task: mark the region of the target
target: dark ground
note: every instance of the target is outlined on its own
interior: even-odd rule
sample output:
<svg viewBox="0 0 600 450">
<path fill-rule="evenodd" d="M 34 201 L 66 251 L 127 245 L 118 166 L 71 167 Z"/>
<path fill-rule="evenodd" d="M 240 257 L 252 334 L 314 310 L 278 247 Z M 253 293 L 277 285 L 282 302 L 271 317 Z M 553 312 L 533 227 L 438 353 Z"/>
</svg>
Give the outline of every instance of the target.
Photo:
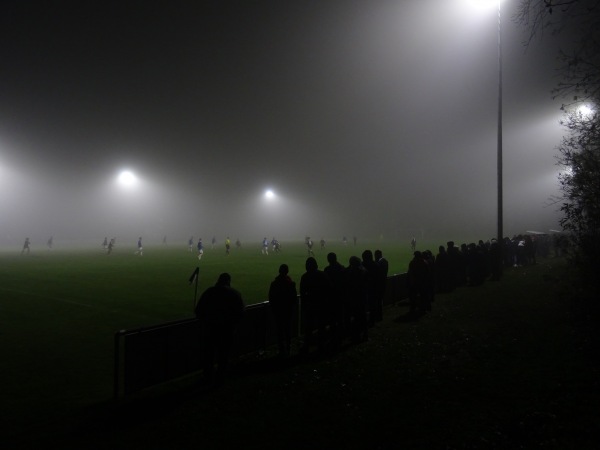
<svg viewBox="0 0 600 450">
<path fill-rule="evenodd" d="M 267 449 L 271 448 L 420 449 L 591 449 L 600 448 L 599 368 L 593 318 L 587 309 L 576 308 L 563 260 L 546 260 L 534 266 L 507 270 L 501 283 L 488 281 L 481 287 L 462 287 L 451 294 L 437 295 L 432 312 L 416 321 L 397 320 L 407 312 L 407 305 L 402 303 L 386 308 L 383 321 L 370 330 L 369 342 L 346 346 L 339 352 L 325 356 L 293 357 L 281 364 L 268 353 L 238 360 L 226 384 L 214 389 L 201 388 L 195 375 L 128 398 L 96 405 L 84 411 L 73 411 L 73 416 L 10 440 L 4 448 L 150 449 L 219 448 Z"/>
</svg>

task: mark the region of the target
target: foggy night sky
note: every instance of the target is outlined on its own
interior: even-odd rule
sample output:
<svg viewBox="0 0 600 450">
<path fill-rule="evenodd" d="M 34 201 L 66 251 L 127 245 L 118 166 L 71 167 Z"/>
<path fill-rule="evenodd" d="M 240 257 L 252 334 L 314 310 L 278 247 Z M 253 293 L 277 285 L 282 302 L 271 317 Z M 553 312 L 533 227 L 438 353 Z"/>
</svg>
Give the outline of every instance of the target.
<svg viewBox="0 0 600 450">
<path fill-rule="evenodd" d="M 496 9 L 479 10 L 463 0 L 390 0 L 143 2 L 88 1 L 75 3 L 9 0 L 3 3 L 0 26 L 0 244 L 20 245 L 26 235 L 39 245 L 51 235 L 59 239 L 145 236 L 147 245 L 168 235 L 170 241 L 195 237 L 260 241 L 263 237 L 340 239 L 343 235 L 399 237 L 422 233 L 445 240 L 458 235 L 487 239 L 495 236 L 497 215 L 496 147 L 498 78 Z M 555 149 L 561 139 L 559 100 L 552 100 L 550 91 L 557 83 L 557 40 L 549 35 L 523 48 L 526 32 L 511 21 L 518 0 L 503 2 L 503 79 L 504 235 L 558 227 L 557 206 L 545 206 L 549 197 L 557 192 Z M 136 173 L 140 183 L 127 190 L 115 180 L 124 167 Z M 262 195 L 270 187 L 278 196 L 270 203 Z"/>
</svg>

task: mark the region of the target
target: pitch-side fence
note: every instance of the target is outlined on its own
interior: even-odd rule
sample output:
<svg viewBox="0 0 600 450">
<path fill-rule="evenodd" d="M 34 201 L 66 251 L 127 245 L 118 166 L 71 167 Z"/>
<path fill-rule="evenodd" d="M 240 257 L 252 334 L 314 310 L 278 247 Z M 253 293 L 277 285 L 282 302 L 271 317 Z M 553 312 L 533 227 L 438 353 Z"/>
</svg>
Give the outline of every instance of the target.
<svg viewBox="0 0 600 450">
<path fill-rule="evenodd" d="M 114 395 L 117 399 L 121 393 L 128 395 L 143 389 L 199 371 L 201 367 L 202 345 L 196 318 L 192 318 L 129 330 L 121 330 L 115 333 L 114 346 Z M 236 332 L 232 355 L 239 356 L 261 351 L 276 343 L 276 334 L 274 321 L 267 301 L 257 304 L 247 306 L 242 320 Z M 406 274 L 388 276 L 383 306 L 408 298 Z M 294 337 L 298 337 L 302 331 L 302 313 L 300 301 L 296 305 L 294 317 Z"/>
</svg>

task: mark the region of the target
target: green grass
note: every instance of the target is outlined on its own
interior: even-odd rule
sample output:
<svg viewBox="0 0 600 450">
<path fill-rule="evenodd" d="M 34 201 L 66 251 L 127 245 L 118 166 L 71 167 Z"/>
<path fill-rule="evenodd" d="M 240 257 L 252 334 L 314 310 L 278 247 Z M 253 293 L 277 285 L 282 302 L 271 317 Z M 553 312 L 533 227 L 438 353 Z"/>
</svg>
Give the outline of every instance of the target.
<svg viewBox="0 0 600 450">
<path fill-rule="evenodd" d="M 230 272 L 233 278 L 232 284 L 241 291 L 246 303 L 251 304 L 266 300 L 269 283 L 276 275 L 280 263 L 287 263 L 290 267 L 290 274 L 294 280 L 299 281 L 307 255 L 304 245 L 300 243 L 284 243 L 282 252 L 262 255 L 258 246 L 233 249 L 230 256 L 226 256 L 223 248 L 207 249 L 201 261 L 197 259 L 195 250 L 191 253 L 184 247 L 175 248 L 159 246 L 146 248 L 142 257 L 136 256 L 134 247 L 117 247 L 112 255 L 107 255 L 99 249 L 87 249 L 64 251 L 58 250 L 33 252 L 28 255 L 4 252 L 0 254 L 2 290 L 6 298 L 22 296 L 29 297 L 43 296 L 48 300 L 120 312 L 126 317 L 131 315 L 134 321 L 138 315 L 143 320 L 142 314 L 150 314 L 152 321 L 189 314 L 195 292 L 187 280 L 196 267 L 200 266 L 199 292 L 213 285 L 220 272 Z M 360 246 L 329 246 L 324 250 L 316 249 L 314 253 L 321 268 L 327 265 L 326 256 L 329 251 L 337 252 L 339 261 L 346 265 L 351 255 L 360 256 L 362 250 L 381 248 L 390 263 L 390 274 L 406 272 L 410 255 L 408 246 L 373 242 Z"/>
<path fill-rule="evenodd" d="M 595 448 L 599 437 L 595 429 L 600 420 L 597 358 L 590 357 L 596 346 L 568 320 L 570 309 L 560 300 L 566 263 L 559 259 L 543 260 L 536 266 L 507 270 L 501 283 L 488 282 L 477 288 L 462 287 L 451 294 L 437 296 L 432 313 L 417 322 L 396 322 L 407 309 L 403 303 L 386 308 L 383 322 L 371 329 L 369 342 L 349 347 L 329 358 L 292 359 L 287 366 L 274 366 L 267 353 L 238 361 L 230 380 L 221 389 L 206 392 L 197 388 L 193 376 L 149 390 L 117 402 L 112 402 L 113 334 L 116 330 L 191 316 L 192 290 L 186 281 L 197 264 L 194 255 L 178 249 L 149 248 L 142 258 L 133 257 L 133 249 L 121 249 L 111 258 L 92 250 L 24 255 L 0 254 L 0 353 L 5 357 L 0 379 L 3 437 L 11 448 L 33 448 L 40 445 L 61 448 L 304 448 L 533 448 Z M 297 281 L 302 273 L 305 256 L 302 245 L 285 245 L 283 255 L 262 257 L 259 249 L 247 249 L 228 258 L 208 249 L 202 262 L 201 290 L 214 282 L 218 273 L 228 270 L 248 303 L 264 300 L 268 283 L 282 261 L 289 264 Z M 408 249 L 381 246 L 395 273 L 404 271 L 408 262 Z M 354 249 L 330 248 L 345 262 Z M 322 267 L 326 258 L 315 252 Z"/>
<path fill-rule="evenodd" d="M 72 409 L 112 398 L 113 336 L 116 331 L 150 325 L 193 316 L 195 289 L 188 281 L 196 266 L 200 267 L 198 294 L 214 283 L 221 272 L 231 272 L 233 286 L 241 291 L 247 305 L 266 300 L 270 281 L 274 278 L 281 263 L 290 265 L 290 274 L 298 283 L 307 257 L 303 243 L 284 243 L 282 253 L 262 255 L 259 246 L 232 249 L 231 255 L 226 256 L 223 248 L 206 249 L 202 261 L 184 247 L 160 246 L 146 248 L 142 257 L 135 255 L 135 247 L 117 246 L 113 254 L 107 255 L 99 248 L 38 250 L 22 256 L 19 251 L 0 253 L 0 352 L 8 370 L 2 370 L 0 377 L 0 398 L 10 412 L 3 423 L 13 430 L 47 421 Z M 325 250 L 315 249 L 320 268 L 326 266 L 326 252 L 335 251 L 344 264 L 353 253 L 359 255 L 364 248 L 381 248 L 390 262 L 390 272 L 404 272 L 407 266 L 408 249 L 382 243 L 370 243 L 368 247 L 328 246 Z"/>
</svg>

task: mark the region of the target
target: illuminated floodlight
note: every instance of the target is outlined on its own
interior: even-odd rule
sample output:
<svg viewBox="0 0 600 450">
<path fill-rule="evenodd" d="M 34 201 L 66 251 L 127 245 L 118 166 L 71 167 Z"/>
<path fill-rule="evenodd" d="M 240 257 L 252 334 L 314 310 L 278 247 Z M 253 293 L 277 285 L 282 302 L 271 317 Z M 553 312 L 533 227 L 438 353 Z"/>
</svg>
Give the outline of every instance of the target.
<svg viewBox="0 0 600 450">
<path fill-rule="evenodd" d="M 479 22 L 483 17 L 488 17 L 495 12 L 499 11 L 502 0 L 460 0 L 461 6 L 457 10 L 462 12 L 463 15 Z"/>
<path fill-rule="evenodd" d="M 463 2 L 467 3 L 471 8 L 475 8 L 477 9 L 484 10 L 493 8 L 497 8 L 499 3 L 503 0 L 463 0 Z"/>
<path fill-rule="evenodd" d="M 134 173 L 128 170 L 124 170 L 119 174 L 118 178 L 118 182 L 123 186 L 128 187 L 135 185 L 137 181 L 137 178 Z"/>
<path fill-rule="evenodd" d="M 583 105 L 578 106 L 577 110 L 579 114 L 580 114 L 584 117 L 590 117 L 593 113 L 593 108 L 586 104 L 581 104 Z"/>
<path fill-rule="evenodd" d="M 275 194 L 272 190 L 268 189 L 270 190 L 266 190 L 264 195 L 266 199 L 271 200 L 275 198 Z"/>
</svg>

